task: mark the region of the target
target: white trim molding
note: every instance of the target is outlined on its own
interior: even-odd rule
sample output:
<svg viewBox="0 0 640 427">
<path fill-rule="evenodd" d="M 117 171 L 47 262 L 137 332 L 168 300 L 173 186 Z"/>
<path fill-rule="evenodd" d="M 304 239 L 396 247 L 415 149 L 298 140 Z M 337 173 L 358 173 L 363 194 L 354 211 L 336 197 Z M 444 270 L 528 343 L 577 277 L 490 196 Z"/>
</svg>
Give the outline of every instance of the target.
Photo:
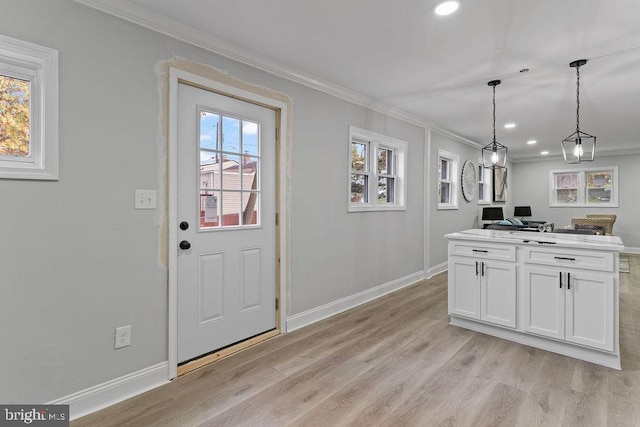
<svg viewBox="0 0 640 427">
<path fill-rule="evenodd" d="M 177 258 L 178 236 L 177 200 L 178 188 L 177 166 L 178 142 L 178 115 L 177 106 L 179 82 L 184 82 L 271 108 L 278 112 L 279 121 L 275 124 L 280 130 L 278 134 L 279 141 L 278 164 L 278 188 L 279 198 L 278 213 L 280 225 L 278 233 L 280 253 L 276 256 L 280 259 L 278 275 L 280 279 L 278 285 L 281 309 L 278 324 L 281 333 L 286 333 L 286 310 L 288 306 L 288 289 L 290 277 L 289 264 L 289 218 L 290 194 L 288 190 L 289 164 L 289 108 L 287 102 L 261 95 L 253 91 L 244 89 L 174 67 L 169 67 L 169 99 L 168 110 L 169 114 L 168 139 L 168 248 L 168 262 L 169 266 L 168 281 L 168 380 L 177 376 L 178 353 L 177 334 L 178 311 L 177 292 L 178 287 Z M 284 98 L 288 99 L 285 94 L 278 93 Z"/>
<path fill-rule="evenodd" d="M 424 271 L 417 272 L 364 291 L 337 300 L 308 310 L 291 316 L 287 317 L 287 331 L 290 332 L 301 328 L 330 317 L 378 298 L 382 296 L 409 286 L 424 280 Z"/>
<path fill-rule="evenodd" d="M 47 403 L 51 405 L 69 405 L 70 413 L 70 419 L 73 420 L 97 411 L 168 383 L 167 376 L 168 363 L 166 361 L 157 364 L 86 389 L 68 395 Z"/>
<path fill-rule="evenodd" d="M 0 156 L 0 178 L 13 179 L 58 180 L 58 51 L 53 49 L 0 35 L 0 75 L 29 82 L 29 154 L 23 157 L 13 156 Z"/>
<path fill-rule="evenodd" d="M 431 267 L 427 270 L 426 274 L 425 279 L 430 279 L 434 276 L 441 273 L 448 271 L 448 261 L 439 264 Z"/>
</svg>

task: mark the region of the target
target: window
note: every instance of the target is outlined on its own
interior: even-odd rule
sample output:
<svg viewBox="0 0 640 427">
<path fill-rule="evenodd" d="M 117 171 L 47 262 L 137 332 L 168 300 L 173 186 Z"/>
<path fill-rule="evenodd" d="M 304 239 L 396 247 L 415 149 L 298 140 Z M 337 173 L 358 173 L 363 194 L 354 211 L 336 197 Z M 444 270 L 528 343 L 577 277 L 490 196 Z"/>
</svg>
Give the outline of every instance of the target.
<svg viewBox="0 0 640 427">
<path fill-rule="evenodd" d="M 438 200 L 437 209 L 458 209 L 457 197 L 458 175 L 459 156 L 456 155 L 443 150 L 438 150 L 438 188 L 437 192 Z"/>
<path fill-rule="evenodd" d="M 406 190 L 405 181 L 408 144 L 403 141 L 355 127 L 350 125 L 349 164 L 349 194 L 348 211 L 353 212 L 371 210 L 406 210 Z"/>
<path fill-rule="evenodd" d="M 492 169 L 486 168 L 481 164 L 481 160 L 479 160 L 478 171 L 478 204 L 490 204 L 492 199 L 492 195 L 491 191 L 492 185 Z"/>
<path fill-rule="evenodd" d="M 57 51 L 6 37 L 0 35 L 0 178 L 52 180 L 58 179 L 57 76 Z"/>
<path fill-rule="evenodd" d="M 586 206 L 593 207 L 618 207 L 618 180 L 617 182 L 618 171 L 618 167 L 604 167 L 602 168 L 576 169 L 570 170 L 554 170 L 550 172 L 550 206 L 555 207 L 566 207 L 573 206 L 582 207 Z"/>
<path fill-rule="evenodd" d="M 259 173 L 261 166 L 260 126 L 257 122 L 229 116 L 217 111 L 201 108 L 199 112 L 200 121 L 199 125 L 200 209 L 199 230 L 218 230 L 231 227 L 244 227 L 260 225 L 261 186 Z"/>
</svg>

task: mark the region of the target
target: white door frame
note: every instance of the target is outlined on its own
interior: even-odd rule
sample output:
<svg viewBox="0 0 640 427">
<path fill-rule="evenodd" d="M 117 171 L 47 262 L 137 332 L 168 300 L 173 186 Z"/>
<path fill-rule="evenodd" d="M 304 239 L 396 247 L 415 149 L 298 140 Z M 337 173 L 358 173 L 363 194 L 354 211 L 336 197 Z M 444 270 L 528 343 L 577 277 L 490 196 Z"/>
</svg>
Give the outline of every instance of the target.
<svg viewBox="0 0 640 427">
<path fill-rule="evenodd" d="M 168 192 L 167 196 L 168 212 L 168 371 L 168 380 L 177 377 L 178 350 L 177 337 L 178 310 L 177 299 L 178 276 L 177 272 L 178 222 L 177 207 L 178 181 L 177 177 L 178 129 L 178 84 L 183 82 L 216 92 L 274 109 L 280 113 L 276 118 L 276 127 L 280 130 L 276 143 L 280 146 L 277 155 L 278 167 L 276 171 L 277 180 L 278 203 L 277 207 L 279 225 L 278 230 L 279 248 L 275 258 L 280 261 L 275 275 L 280 278 L 276 284 L 280 300 L 280 316 L 277 320 L 281 334 L 286 332 L 286 318 L 287 300 L 286 283 L 288 283 L 288 266 L 287 262 L 288 244 L 288 227 L 287 208 L 288 204 L 287 183 L 287 171 L 288 146 L 287 135 L 288 105 L 284 102 L 200 76 L 170 66 L 169 73 L 169 82 L 168 159 Z"/>
</svg>

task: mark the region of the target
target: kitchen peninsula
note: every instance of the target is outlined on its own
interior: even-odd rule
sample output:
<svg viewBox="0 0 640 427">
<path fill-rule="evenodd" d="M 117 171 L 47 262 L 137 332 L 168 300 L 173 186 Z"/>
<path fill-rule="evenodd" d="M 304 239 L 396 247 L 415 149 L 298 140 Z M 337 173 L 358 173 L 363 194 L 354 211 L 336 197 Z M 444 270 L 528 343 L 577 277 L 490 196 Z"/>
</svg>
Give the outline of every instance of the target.
<svg viewBox="0 0 640 427">
<path fill-rule="evenodd" d="M 619 341 L 619 253 L 625 249 L 620 237 L 575 234 L 543 233 L 481 229 L 471 229 L 446 235 L 448 239 L 448 309 L 450 324 L 617 369 L 621 369 Z"/>
</svg>

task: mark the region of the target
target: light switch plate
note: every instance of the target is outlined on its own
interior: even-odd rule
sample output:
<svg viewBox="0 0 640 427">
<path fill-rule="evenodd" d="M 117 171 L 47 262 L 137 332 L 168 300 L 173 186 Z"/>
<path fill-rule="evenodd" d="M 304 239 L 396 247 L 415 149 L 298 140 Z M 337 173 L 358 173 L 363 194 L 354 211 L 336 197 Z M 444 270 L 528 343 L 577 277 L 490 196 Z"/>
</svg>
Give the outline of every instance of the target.
<svg viewBox="0 0 640 427">
<path fill-rule="evenodd" d="M 157 190 L 145 190 L 135 189 L 135 209 L 156 209 L 157 205 Z"/>
</svg>

